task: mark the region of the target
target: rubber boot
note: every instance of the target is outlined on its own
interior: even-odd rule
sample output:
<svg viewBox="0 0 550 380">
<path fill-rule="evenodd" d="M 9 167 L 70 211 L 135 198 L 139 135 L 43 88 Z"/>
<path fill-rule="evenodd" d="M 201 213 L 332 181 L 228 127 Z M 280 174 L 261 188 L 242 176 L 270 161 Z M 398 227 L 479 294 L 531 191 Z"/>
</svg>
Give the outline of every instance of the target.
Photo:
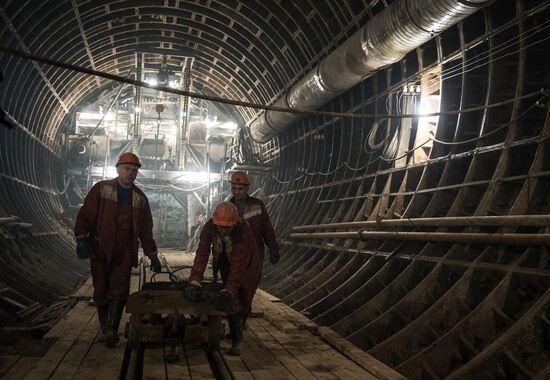
<svg viewBox="0 0 550 380">
<path fill-rule="evenodd" d="M 99 318 L 100 327 L 100 331 L 98 336 L 96 340 L 99 343 L 103 343 L 106 341 L 106 337 L 108 330 L 108 324 L 109 304 L 106 304 L 101 306 L 97 306 L 98 320 Z"/>
<path fill-rule="evenodd" d="M 228 323 L 231 335 L 232 342 L 232 346 L 227 352 L 228 355 L 240 356 L 241 352 L 241 345 L 243 334 L 242 326 L 243 320 L 241 314 L 234 314 L 232 315 L 228 315 Z"/>
<path fill-rule="evenodd" d="M 114 300 L 109 303 L 108 331 L 106 337 L 106 346 L 110 348 L 114 347 L 118 343 L 119 339 L 118 335 L 118 331 L 121 318 L 125 305 L 125 301 Z"/>
</svg>

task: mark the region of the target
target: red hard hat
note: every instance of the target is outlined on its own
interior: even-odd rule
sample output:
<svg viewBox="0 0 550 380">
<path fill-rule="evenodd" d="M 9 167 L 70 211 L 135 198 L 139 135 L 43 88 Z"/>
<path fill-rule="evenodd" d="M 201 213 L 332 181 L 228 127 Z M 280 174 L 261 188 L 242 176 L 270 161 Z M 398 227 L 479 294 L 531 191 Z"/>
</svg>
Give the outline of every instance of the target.
<svg viewBox="0 0 550 380">
<path fill-rule="evenodd" d="M 229 227 L 233 226 L 237 223 L 238 215 L 238 211 L 235 205 L 229 202 L 221 202 L 216 208 L 214 212 L 213 219 L 213 223 L 221 227 Z"/>
<path fill-rule="evenodd" d="M 248 185 L 249 181 L 248 177 L 246 173 L 242 171 L 237 171 L 232 174 L 229 182 L 232 184 L 237 184 Z"/>
<path fill-rule="evenodd" d="M 118 166 L 123 164 L 136 165 L 138 168 L 141 167 L 141 164 L 138 157 L 134 154 L 130 152 L 128 152 L 121 154 L 116 164 L 117 168 Z"/>
</svg>

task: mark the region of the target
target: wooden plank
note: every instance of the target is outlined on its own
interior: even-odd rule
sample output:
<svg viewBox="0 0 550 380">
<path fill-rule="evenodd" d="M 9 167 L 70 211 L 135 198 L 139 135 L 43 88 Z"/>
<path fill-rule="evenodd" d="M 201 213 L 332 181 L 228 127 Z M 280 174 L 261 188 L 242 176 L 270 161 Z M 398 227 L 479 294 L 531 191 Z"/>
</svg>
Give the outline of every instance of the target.
<svg viewBox="0 0 550 380">
<path fill-rule="evenodd" d="M 276 329 L 267 325 L 259 319 L 259 323 L 283 346 L 290 352 L 316 376 L 321 376 L 326 377 L 328 371 L 333 377 L 344 379 L 354 378 L 369 379 L 375 379 L 377 378 L 333 349 L 306 330 L 299 330 L 290 336 L 282 333 Z"/>
<path fill-rule="evenodd" d="M 125 311 L 122 315 L 120 324 L 119 333 L 120 342 L 113 348 L 108 348 L 102 343 L 93 344 L 90 350 L 80 365 L 74 377 L 76 379 L 118 379 L 124 356 L 126 345 L 126 340 L 124 337 L 124 332 L 126 323 L 129 319 L 130 315 Z M 139 283 L 139 268 L 132 268 L 130 280 L 130 293 L 138 291 Z M 128 373 L 132 373 L 136 355 L 132 351 L 132 361 L 129 366 Z M 126 377 L 129 379 L 132 377 Z"/>
<path fill-rule="evenodd" d="M 352 360 L 357 364 L 380 379 L 389 380 L 404 380 L 407 378 L 399 373 L 354 345 L 339 335 L 328 327 L 319 327 L 318 331 L 323 340 Z"/>
<path fill-rule="evenodd" d="M 192 379 L 206 379 L 211 380 L 216 379 L 210 367 L 205 351 L 200 347 L 196 345 L 186 344 L 185 346 L 185 350 L 189 366 L 189 369 Z"/>
<path fill-rule="evenodd" d="M 31 372 L 29 372 L 26 378 L 34 380 L 39 379 L 46 379 L 50 377 L 71 348 L 76 340 L 90 321 L 95 312 L 95 308 L 88 307 L 84 301 L 78 302 L 86 305 L 79 314 L 73 315 L 71 319 L 63 322 L 64 326 L 64 331 L 62 336 L 57 340 Z"/>
<path fill-rule="evenodd" d="M 77 298 L 79 300 L 90 300 L 93 296 L 93 289 L 94 291 L 92 277 L 90 276 L 87 280 L 71 297 Z"/>
<path fill-rule="evenodd" d="M 119 343 L 113 348 L 106 347 L 104 343 L 98 343 L 92 344 L 87 354 L 80 364 L 73 378 L 78 379 L 116 379 L 118 378 L 124 355 L 126 344 L 126 340 L 123 335 L 119 335 L 120 339 Z M 118 331 L 121 332 L 125 323 L 130 316 L 124 312 L 121 319 L 121 330 Z"/>
<path fill-rule="evenodd" d="M 258 321 L 254 320 L 250 320 L 249 323 L 250 330 L 262 343 L 288 370 L 295 378 L 308 380 L 313 379 L 317 378 L 305 367 L 289 352 L 272 337 Z"/>
<path fill-rule="evenodd" d="M 265 298 L 271 302 L 281 302 L 280 298 L 277 297 L 270 294 L 271 293 L 266 292 L 261 289 L 257 289 L 256 291 L 256 295 L 260 296 Z"/>
<path fill-rule="evenodd" d="M 312 331 L 317 331 L 318 325 L 297 311 L 282 302 L 277 298 L 264 291 L 258 289 L 256 293 L 255 300 L 256 300 L 268 308 L 272 314 L 279 315 L 282 319 L 287 320 L 294 324 L 299 329 L 306 329 Z"/>
<path fill-rule="evenodd" d="M 177 344 L 175 348 L 175 353 L 179 356 L 179 360 L 175 362 L 170 363 L 166 362 L 167 371 L 168 375 L 168 379 L 178 379 L 185 380 L 192 379 L 190 373 L 185 350 L 183 344 Z M 167 344 L 165 348 L 165 354 L 168 355 L 170 354 L 171 346 Z"/>
<path fill-rule="evenodd" d="M 303 337 L 294 334 L 291 336 L 283 333 L 275 328 L 268 322 L 258 318 L 257 322 L 261 326 L 273 337 L 273 339 L 285 349 L 311 373 L 318 379 L 338 379 L 325 365 L 325 363 L 320 361 L 314 349 L 310 346 L 305 346 Z M 296 334 L 300 333 L 296 331 Z"/>
<path fill-rule="evenodd" d="M 44 338 L 58 338 L 63 336 L 69 325 L 74 318 L 78 317 L 78 315 L 88 308 L 87 303 L 83 301 L 79 301 L 62 319 L 59 320 L 57 324 L 50 329 L 44 336 Z"/>
<path fill-rule="evenodd" d="M 18 355 L 0 355 L 0 376 L 1 376 L 7 373 L 16 363 L 20 358 L 20 356 Z"/>
<path fill-rule="evenodd" d="M 368 379 L 373 380 L 378 378 L 373 375 L 329 346 L 318 338 L 310 334 L 304 332 L 304 334 L 314 350 L 319 353 L 319 360 L 325 362 L 334 363 L 334 367 L 331 367 L 331 371 L 341 379 L 355 378 Z"/>
<path fill-rule="evenodd" d="M 77 371 L 80 364 L 90 349 L 90 347 L 93 343 L 98 333 L 99 325 L 97 314 L 96 312 L 88 324 L 87 324 L 82 333 L 74 343 L 65 357 L 55 371 L 51 378 L 60 380 L 71 379 Z"/>
<path fill-rule="evenodd" d="M 166 370 L 163 349 L 162 347 L 146 347 L 144 354 L 143 367 L 143 380 L 166 380 Z"/>
<path fill-rule="evenodd" d="M 272 352 L 263 345 L 253 333 L 246 332 L 243 340 L 241 358 L 250 372 L 253 378 L 260 380 L 273 378 L 280 379 L 296 379 L 277 359 Z"/>
<path fill-rule="evenodd" d="M 266 299 L 262 297 L 255 297 L 253 303 L 253 307 L 255 310 L 264 312 L 264 318 L 283 332 L 288 333 L 295 331 L 298 329 L 296 325 L 290 322 L 289 322 L 288 318 L 283 315 L 281 311 L 273 307 L 271 302 Z"/>
<path fill-rule="evenodd" d="M 253 379 L 253 378 L 244 362 L 243 362 L 241 357 L 228 355 L 226 354 L 227 350 L 231 347 L 231 339 L 226 339 L 220 342 L 220 351 L 222 359 L 226 363 L 227 367 L 235 380 L 249 380 Z"/>
<path fill-rule="evenodd" d="M 23 378 L 37 365 L 41 358 L 35 357 L 21 357 L 10 369 L 2 378 L 4 380 L 19 380 Z"/>
</svg>

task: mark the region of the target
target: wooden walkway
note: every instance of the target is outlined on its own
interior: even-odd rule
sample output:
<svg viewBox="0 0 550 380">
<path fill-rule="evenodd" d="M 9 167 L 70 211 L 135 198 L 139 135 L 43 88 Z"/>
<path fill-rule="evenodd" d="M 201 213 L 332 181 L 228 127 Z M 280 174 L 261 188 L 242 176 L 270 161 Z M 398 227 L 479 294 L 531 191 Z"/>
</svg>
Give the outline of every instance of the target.
<svg viewBox="0 0 550 380">
<path fill-rule="evenodd" d="M 241 357 L 232 357 L 223 354 L 230 345 L 230 339 L 226 338 L 222 342 L 222 357 L 233 379 L 404 379 L 399 374 L 349 343 L 327 328 L 318 326 L 274 297 L 262 291 L 258 291 L 253 304 L 253 316 L 247 324 Z M 99 326 L 95 307 L 89 303 L 93 289 L 89 281 L 74 295 L 79 300 L 75 307 L 43 337 L 56 341 L 42 358 L 12 357 L 0 357 L 0 373 L 3 379 L 80 379 L 118 379 L 123 363 L 126 341 L 121 334 L 121 341 L 114 349 L 108 349 L 102 344 L 95 344 Z M 176 347 L 180 360 L 174 363 L 167 363 L 164 358 L 169 352 L 169 347 L 147 348 L 144 354 L 143 379 L 216 379 L 203 347 L 196 343 L 185 342 Z M 127 378 L 132 379 L 134 375 L 132 363 L 136 360 L 137 352 L 133 349 Z M 139 272 L 134 270 L 131 283 L 132 291 L 138 290 Z M 183 253 L 176 255 L 171 252 L 167 257 L 169 263 L 173 266 L 172 262 L 179 262 Z M 129 315 L 125 314 L 121 323 L 121 332 Z"/>
</svg>

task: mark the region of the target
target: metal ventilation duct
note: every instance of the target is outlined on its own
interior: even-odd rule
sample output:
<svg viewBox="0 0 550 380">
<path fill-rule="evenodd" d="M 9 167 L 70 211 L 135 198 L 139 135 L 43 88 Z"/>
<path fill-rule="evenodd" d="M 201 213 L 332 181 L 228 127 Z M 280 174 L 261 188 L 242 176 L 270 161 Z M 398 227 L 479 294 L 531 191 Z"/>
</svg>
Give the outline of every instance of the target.
<svg viewBox="0 0 550 380">
<path fill-rule="evenodd" d="M 485 0 L 396 0 L 385 10 L 375 16 L 364 26 L 322 61 L 276 101 L 275 106 L 300 109 L 316 109 L 363 80 L 381 68 L 399 61 L 408 53 L 473 13 L 490 2 Z M 283 131 L 303 116 L 300 115 L 280 112 L 266 111 L 249 126 L 253 139 L 264 142 Z"/>
</svg>

